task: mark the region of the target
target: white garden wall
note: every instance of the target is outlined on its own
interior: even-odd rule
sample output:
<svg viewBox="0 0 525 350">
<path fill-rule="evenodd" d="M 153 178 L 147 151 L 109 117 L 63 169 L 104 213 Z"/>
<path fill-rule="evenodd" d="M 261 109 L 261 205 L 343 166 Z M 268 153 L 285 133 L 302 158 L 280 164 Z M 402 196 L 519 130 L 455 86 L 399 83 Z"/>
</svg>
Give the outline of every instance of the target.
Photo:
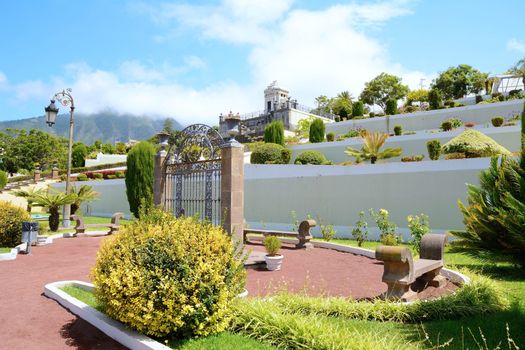
<svg viewBox="0 0 525 350">
<path fill-rule="evenodd" d="M 440 140 L 442 145 L 465 130 L 462 128 L 448 132 L 433 132 L 433 133 L 422 131 L 413 135 L 397 136 L 390 137 L 385 144 L 384 148 L 402 148 L 402 155 L 410 155 L 423 154 L 428 161 L 428 154 L 426 144 L 429 140 L 437 139 Z M 338 163 L 349 160 L 354 160 L 354 158 L 347 156 L 344 152 L 347 147 L 360 149 L 363 145 L 358 137 L 340 141 L 317 143 L 312 143 L 289 146 L 292 151 L 292 163 L 297 155 L 303 151 L 312 150 L 320 151 L 330 160 L 335 163 Z M 520 150 L 520 139 L 521 127 L 518 125 L 506 127 L 488 127 L 486 128 L 476 127 L 474 128 L 492 138 L 501 145 L 513 152 Z M 388 162 L 399 161 L 400 157 L 390 158 L 392 159 L 381 160 L 378 162 Z"/>
<path fill-rule="evenodd" d="M 342 121 L 344 122 L 326 124 L 326 133 L 333 132 L 337 135 L 344 134 L 353 128 L 362 128 L 371 131 L 393 132 L 394 125 L 401 125 L 403 130 L 410 131 L 439 129 L 443 121 L 453 117 L 461 119 L 464 122 L 472 122 L 478 124 L 489 124 L 494 116 L 503 116 L 506 120 L 522 113 L 524 100 L 514 100 L 499 103 L 481 104 L 454 108 L 411 113 L 404 114 L 387 117 L 379 117 L 367 119 Z M 389 131 L 386 127 L 389 119 Z"/>
<path fill-rule="evenodd" d="M 424 213 L 430 216 L 431 227 L 438 233 L 451 229 L 463 229 L 462 218 L 457 206 L 457 200 L 466 201 L 466 183 L 478 184 L 479 172 L 488 167 L 490 159 L 486 158 L 475 159 L 427 161 L 415 163 L 393 163 L 344 167 L 343 166 L 279 165 L 245 165 L 245 217 L 251 228 L 292 229 L 291 211 L 296 211 L 299 219 L 304 219 L 309 213 L 314 218 L 320 217 L 323 221 L 334 225 L 340 236 L 348 236 L 352 226 L 357 220 L 359 211 L 363 210 L 385 208 L 390 212 L 394 221 L 402 228 L 401 232 L 406 233 L 406 215 Z M 83 213 L 110 217 L 113 212 L 120 211 L 130 217 L 125 191 L 125 185 L 123 179 L 83 182 L 102 194 L 99 200 L 82 206 Z M 377 232 L 370 236 L 377 239 Z M 63 188 L 64 183 L 55 185 Z M 369 219 L 369 225 L 374 226 L 373 222 Z"/>
<path fill-rule="evenodd" d="M 479 172 L 489 166 L 490 158 L 478 158 L 476 159 L 428 161 L 415 163 L 394 163 L 345 167 L 341 166 L 283 165 L 245 165 L 245 217 L 251 228 L 291 229 L 291 212 L 296 211 L 299 219 L 304 219 L 309 213 L 315 219 L 319 216 L 324 222 L 335 225 L 339 236 L 349 236 L 351 227 L 358 219 L 358 213 L 362 210 L 367 212 L 369 208 L 384 208 L 390 211 L 393 220 L 407 237 L 406 215 L 424 213 L 429 215 L 431 226 L 437 233 L 452 229 L 463 229 L 462 218 L 457 205 L 458 199 L 466 202 L 466 183 L 478 184 Z M 372 220 L 368 220 L 370 226 L 375 226 Z M 377 232 L 371 236 L 377 239 Z"/>
</svg>

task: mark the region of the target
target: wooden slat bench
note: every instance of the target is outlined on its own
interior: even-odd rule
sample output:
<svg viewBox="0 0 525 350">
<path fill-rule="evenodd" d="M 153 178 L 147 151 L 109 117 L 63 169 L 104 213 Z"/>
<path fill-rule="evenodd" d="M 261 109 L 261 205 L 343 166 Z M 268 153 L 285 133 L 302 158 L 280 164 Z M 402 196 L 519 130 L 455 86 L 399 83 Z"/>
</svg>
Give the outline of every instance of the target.
<svg viewBox="0 0 525 350">
<path fill-rule="evenodd" d="M 82 216 L 76 215 L 71 215 L 69 219 L 76 221 L 75 232 L 75 236 L 79 234 L 84 234 L 87 228 L 91 228 L 104 227 L 109 228 L 108 234 L 112 234 L 118 232 L 120 225 L 120 220 L 124 214 L 120 212 L 117 212 L 112 215 L 110 223 L 90 224 L 85 224 Z"/>
<path fill-rule="evenodd" d="M 296 244 L 296 248 L 301 249 L 313 249 L 313 244 L 309 241 L 313 238 L 310 232 L 311 228 L 316 226 L 315 220 L 308 219 L 301 222 L 299 226 L 298 232 L 288 231 L 275 231 L 260 229 L 254 229 L 244 228 L 244 241 L 247 242 L 247 234 L 251 233 L 256 234 L 260 234 L 265 237 L 269 236 L 286 237 L 298 238 L 298 243 Z"/>
<path fill-rule="evenodd" d="M 378 246 L 376 249 L 376 259 L 384 262 L 384 270 L 382 281 L 387 284 L 388 288 L 383 297 L 388 298 L 398 298 L 404 301 L 409 301 L 415 299 L 416 293 L 410 289 L 410 285 L 417 279 L 421 279 L 431 286 L 438 287 L 442 287 L 445 283 L 445 278 L 439 274 L 444 265 L 443 253 L 445 244 L 447 239 L 446 235 L 440 234 L 427 234 L 422 237 L 420 245 L 420 259 L 414 262 L 409 248 L 397 246 Z"/>
</svg>

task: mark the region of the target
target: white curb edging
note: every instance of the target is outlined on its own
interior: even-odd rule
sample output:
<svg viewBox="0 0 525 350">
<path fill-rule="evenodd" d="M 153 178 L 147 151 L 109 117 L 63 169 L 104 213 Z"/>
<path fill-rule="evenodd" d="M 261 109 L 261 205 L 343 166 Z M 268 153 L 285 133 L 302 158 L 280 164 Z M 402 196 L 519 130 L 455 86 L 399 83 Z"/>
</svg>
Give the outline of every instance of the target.
<svg viewBox="0 0 525 350">
<path fill-rule="evenodd" d="M 313 241 L 309 241 L 316 247 L 328 249 L 350 253 L 357 255 L 365 256 L 369 258 L 375 259 L 375 251 L 367 249 L 356 247 L 327 242 Z M 444 268 L 441 271 L 441 275 L 442 275 L 454 283 L 461 284 L 469 284 L 471 279 L 460 272 Z M 298 241 L 296 239 L 284 238 L 279 237 L 280 240 L 285 243 L 295 243 Z M 262 242 L 263 238 L 262 236 L 251 236 L 248 240 L 253 241 Z"/>
<path fill-rule="evenodd" d="M 13 248 L 7 253 L 1 253 L 0 256 L 0 261 L 2 261 L 15 260 L 18 253 L 18 249 L 17 248 Z"/>
<path fill-rule="evenodd" d="M 148 337 L 127 328 L 121 323 L 108 317 L 102 313 L 64 292 L 60 288 L 68 285 L 78 287 L 90 291 L 94 290 L 92 284 L 80 281 L 61 281 L 47 284 L 44 289 L 44 295 L 55 300 L 71 312 L 89 323 L 116 341 L 134 350 L 150 349 L 159 350 L 169 350 L 170 348 Z"/>
</svg>

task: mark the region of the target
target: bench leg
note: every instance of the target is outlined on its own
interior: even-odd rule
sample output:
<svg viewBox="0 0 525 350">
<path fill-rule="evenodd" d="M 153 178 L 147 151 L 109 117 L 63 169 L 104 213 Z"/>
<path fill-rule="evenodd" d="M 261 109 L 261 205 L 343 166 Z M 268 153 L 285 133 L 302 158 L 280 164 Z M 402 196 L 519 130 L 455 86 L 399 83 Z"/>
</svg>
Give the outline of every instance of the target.
<svg viewBox="0 0 525 350">
<path fill-rule="evenodd" d="M 381 296 L 384 299 L 399 299 L 404 302 L 411 301 L 415 299 L 418 294 L 410 289 L 410 285 L 402 284 L 394 282 L 386 282 L 388 287 L 387 291 Z"/>
<path fill-rule="evenodd" d="M 297 243 L 295 247 L 298 249 L 304 249 L 309 250 L 314 248 L 313 244 L 309 242 L 303 242 L 299 241 L 301 242 Z"/>
<path fill-rule="evenodd" d="M 444 286 L 446 282 L 446 278 L 444 276 L 440 275 L 441 268 L 434 270 L 424 274 L 418 278 L 422 280 L 428 285 L 433 287 L 440 288 Z"/>
</svg>

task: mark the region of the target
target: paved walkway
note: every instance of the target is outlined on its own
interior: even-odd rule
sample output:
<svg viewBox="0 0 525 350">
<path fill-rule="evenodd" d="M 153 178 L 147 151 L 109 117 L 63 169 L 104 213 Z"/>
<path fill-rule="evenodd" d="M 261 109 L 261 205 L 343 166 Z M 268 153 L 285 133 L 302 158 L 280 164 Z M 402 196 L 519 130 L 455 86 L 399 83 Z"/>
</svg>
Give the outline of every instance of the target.
<svg viewBox="0 0 525 350">
<path fill-rule="evenodd" d="M 0 261 L 0 349 L 39 349 L 43 350 L 48 349 L 124 349 L 121 345 L 106 336 L 95 328 L 73 315 L 54 301 L 42 295 L 44 285 L 50 282 L 74 279 L 88 281 L 91 267 L 95 264 L 96 253 L 103 238 L 91 238 L 59 239 L 55 240 L 53 244 L 41 247 L 33 247 L 33 254 L 28 256 L 19 254 L 16 260 L 10 261 Z"/>
</svg>

